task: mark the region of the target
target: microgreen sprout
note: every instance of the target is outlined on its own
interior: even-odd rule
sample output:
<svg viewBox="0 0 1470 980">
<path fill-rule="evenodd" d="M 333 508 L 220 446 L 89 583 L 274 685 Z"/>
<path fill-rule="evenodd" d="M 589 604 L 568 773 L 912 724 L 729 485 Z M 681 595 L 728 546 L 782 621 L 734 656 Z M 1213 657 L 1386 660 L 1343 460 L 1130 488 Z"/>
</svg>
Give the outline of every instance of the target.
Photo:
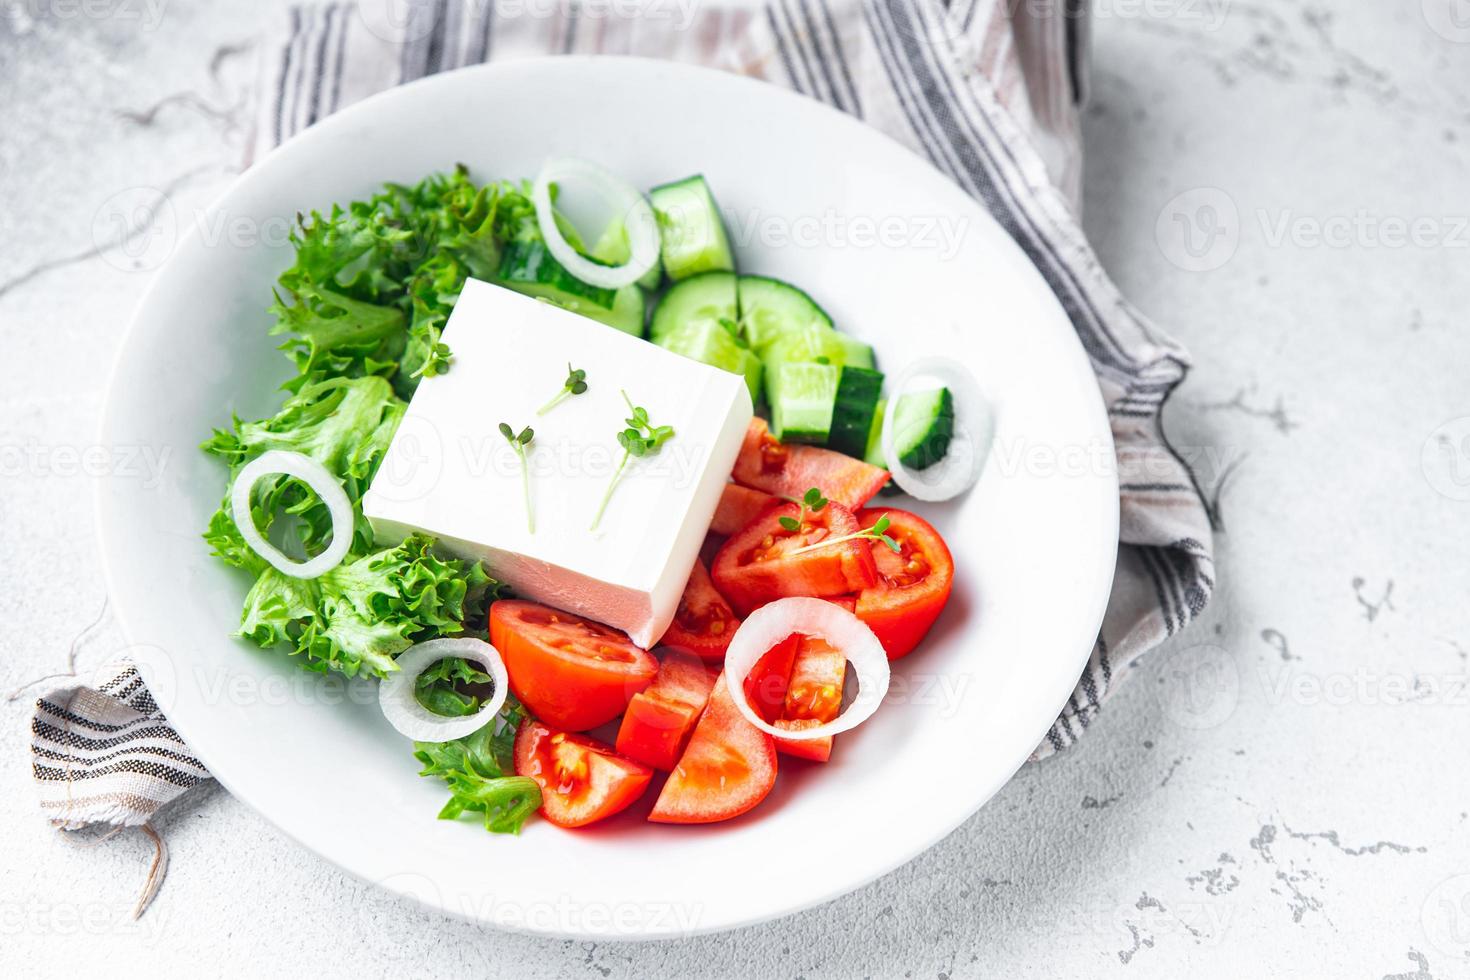
<svg viewBox="0 0 1470 980">
<path fill-rule="evenodd" d="M 642 458 L 657 455 L 665 443 L 676 434 L 671 426 L 652 426 L 645 408 L 633 404 L 624 390 L 622 395 L 630 410 L 630 416 L 625 421 L 627 427 L 617 433 L 617 441 L 624 451 L 591 525 L 591 530 L 596 531 L 608 504 L 630 458 Z"/>
<path fill-rule="evenodd" d="M 901 553 L 901 545 L 887 533 L 891 523 L 889 517 L 885 514 L 876 521 L 871 527 L 848 534 L 830 538 L 790 551 L 787 556 L 792 556 L 820 548 L 852 540 L 865 539 L 878 541 L 895 553 Z M 787 527 L 783 520 L 782 526 Z"/>
<path fill-rule="evenodd" d="M 788 497 L 782 498 L 798 505 L 801 509 L 798 518 L 786 516 L 779 518 L 779 523 L 782 528 L 790 532 L 798 532 L 804 523 L 808 511 L 813 513 L 820 512 L 829 502 L 823 495 L 820 489 L 816 487 L 811 487 L 800 500 Z"/>
<path fill-rule="evenodd" d="M 534 535 L 535 527 L 529 485 L 529 469 L 526 456 L 526 450 L 531 444 L 534 438 L 534 431 L 529 426 L 516 433 L 508 423 L 502 422 L 497 428 L 510 445 L 520 460 L 524 501 L 528 532 Z"/>
<path fill-rule="evenodd" d="M 411 377 L 433 377 L 446 372 L 452 359 L 452 353 L 448 345 L 436 340 L 430 345 L 429 350 L 423 363 L 417 370 L 412 373 Z"/>
<path fill-rule="evenodd" d="M 561 401 L 570 396 L 582 394 L 588 390 L 588 386 L 586 382 L 586 371 L 582 369 L 574 369 L 568 362 L 568 376 L 564 383 L 563 388 L 551 399 L 536 412 L 538 416 L 544 415 L 557 406 Z"/>
</svg>

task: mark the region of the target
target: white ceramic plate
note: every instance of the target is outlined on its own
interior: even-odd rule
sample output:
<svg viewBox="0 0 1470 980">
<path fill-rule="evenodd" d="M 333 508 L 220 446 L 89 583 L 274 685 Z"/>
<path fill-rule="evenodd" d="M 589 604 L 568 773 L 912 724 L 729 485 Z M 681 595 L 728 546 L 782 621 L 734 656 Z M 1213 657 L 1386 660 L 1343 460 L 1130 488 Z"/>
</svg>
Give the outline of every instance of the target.
<svg viewBox="0 0 1470 980">
<path fill-rule="evenodd" d="M 208 214 L 178 218 L 190 227 L 143 302 L 124 345 L 103 416 L 103 444 L 170 453 L 161 482 L 115 478 L 98 494 L 102 552 L 113 603 L 160 705 L 228 790 L 303 844 L 358 877 L 456 914 L 511 929 L 563 936 L 645 938 L 720 930 L 776 917 L 835 898 L 909 861 L 975 813 L 1025 761 L 1069 695 L 1097 633 L 1114 569 L 1118 519 L 1115 478 L 1106 466 L 1077 464 L 1088 453 L 1111 459 L 1111 436 L 1094 377 L 1064 313 L 1024 254 L 972 200 L 907 149 L 844 115 L 774 87 L 711 71 L 641 60 L 557 58 L 470 69 L 430 78 L 352 106 L 295 139 L 245 174 Z M 702 171 L 728 211 L 742 269 L 791 279 L 816 295 L 844 329 L 872 343 L 891 370 L 922 354 L 949 353 L 969 365 L 997 407 L 996 446 L 979 486 L 958 503 L 919 507 L 946 535 L 959 567 L 953 601 L 924 646 L 897 665 L 893 692 L 874 718 L 840 740 L 827 766 L 785 764 L 775 793 L 751 814 L 726 824 L 683 828 L 645 824 L 634 812 L 580 833 L 533 821 L 520 837 L 490 835 L 474 824 L 435 820 L 446 793 L 439 781 L 419 778 L 410 747 L 381 717 L 371 685 L 304 673 L 286 657 L 230 639 L 248 582 L 210 557 L 199 535 L 224 492 L 224 469 L 195 449 L 213 426 L 274 413 L 289 369 L 267 333 L 272 281 L 291 260 L 284 234 L 296 212 L 365 196 L 384 180 L 409 182 L 463 160 L 479 178 L 531 176 L 548 153 L 585 155 L 643 187 Z"/>
</svg>

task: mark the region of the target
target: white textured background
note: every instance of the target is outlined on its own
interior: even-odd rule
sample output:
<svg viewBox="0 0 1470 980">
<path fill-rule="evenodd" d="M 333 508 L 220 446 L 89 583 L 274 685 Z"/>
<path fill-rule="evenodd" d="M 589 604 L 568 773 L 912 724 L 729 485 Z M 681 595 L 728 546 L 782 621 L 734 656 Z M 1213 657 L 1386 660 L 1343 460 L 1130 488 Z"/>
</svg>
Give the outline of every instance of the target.
<svg viewBox="0 0 1470 980">
<path fill-rule="evenodd" d="M 87 850 L 57 838 L 34 809 L 26 760 L 26 699 L 7 703 L 0 745 L 0 973 L 125 970 L 379 975 L 400 968 L 444 976 L 1094 977 L 1335 976 L 1430 980 L 1470 976 L 1470 701 L 1466 602 L 1470 491 L 1470 239 L 1470 3 L 1459 0 L 1336 1 L 1098 0 L 1093 103 L 1087 115 L 1087 228 L 1127 295 L 1189 345 L 1198 367 L 1169 410 L 1169 431 L 1221 504 L 1220 590 L 1202 624 L 1144 664 L 1076 750 L 1020 774 L 986 809 L 922 858 L 859 892 L 804 915 L 731 934 L 663 944 L 585 945 L 506 936 L 423 913 L 372 893 L 300 849 L 215 787 L 198 791 L 158 822 L 173 850 L 173 871 L 151 911 L 137 924 L 127 918 L 152 848 L 132 833 Z M 60 667 L 70 640 L 101 606 L 88 478 L 67 473 L 69 454 L 92 445 L 104 382 L 124 320 L 147 281 L 93 224 L 110 197 L 138 186 L 169 188 L 178 209 L 200 207 L 228 183 L 246 136 L 247 44 L 281 2 L 0 0 L 0 626 L 0 693 Z M 100 635 L 82 650 L 83 665 L 99 662 L 116 638 Z"/>
</svg>

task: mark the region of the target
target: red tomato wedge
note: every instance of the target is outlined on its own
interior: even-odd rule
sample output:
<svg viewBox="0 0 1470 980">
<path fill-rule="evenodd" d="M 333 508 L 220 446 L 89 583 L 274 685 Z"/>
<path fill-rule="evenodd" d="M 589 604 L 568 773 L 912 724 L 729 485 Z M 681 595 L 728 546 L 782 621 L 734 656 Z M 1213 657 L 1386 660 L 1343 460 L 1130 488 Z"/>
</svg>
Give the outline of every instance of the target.
<svg viewBox="0 0 1470 980">
<path fill-rule="evenodd" d="M 854 612 L 876 634 L 891 661 L 911 652 L 925 636 L 945 606 L 952 591 L 954 568 L 952 556 L 941 536 L 928 522 L 910 512 L 886 508 L 868 508 L 855 515 L 861 526 L 868 527 L 886 514 L 890 522 L 887 533 L 901 548 L 898 554 L 876 540 L 870 543 L 878 574 L 877 584 L 857 594 Z"/>
<path fill-rule="evenodd" d="M 847 662 L 842 653 L 820 638 L 803 636 L 796 654 L 780 719 L 774 722 L 777 727 L 797 729 L 814 727 L 835 720 L 840 713 Z M 824 762 L 830 758 L 835 736 L 828 735 L 820 738 L 801 740 L 775 739 L 778 751 L 788 755 Z"/>
<path fill-rule="evenodd" d="M 671 651 L 665 656 L 652 686 L 633 697 L 624 715 L 616 740 L 616 748 L 621 755 L 656 769 L 669 770 L 674 767 L 709 698 L 715 675 L 695 657 L 676 651 Z"/>
<path fill-rule="evenodd" d="M 807 549 L 829 538 L 845 536 L 860 529 L 853 512 L 833 500 L 819 511 L 806 510 L 794 503 L 768 509 L 753 523 L 729 539 L 718 553 L 710 572 L 715 586 L 741 616 L 774 599 L 791 596 L 832 597 L 869 588 L 877 583 L 877 571 L 872 551 L 863 538 Z M 781 518 L 801 521 L 795 532 L 782 527 Z"/>
<path fill-rule="evenodd" d="M 664 786 L 648 819 L 655 822 L 681 824 L 711 823 L 738 816 L 760 803 L 773 788 L 778 770 L 774 739 L 752 726 L 739 712 L 722 675 L 715 683 L 708 704 L 684 752 Z"/>
<path fill-rule="evenodd" d="M 857 509 L 867 503 L 891 478 L 888 471 L 834 451 L 816 447 L 782 443 L 771 435 L 764 419 L 756 418 L 751 423 L 732 473 L 734 482 L 781 497 L 800 498 L 812 487 L 818 487 L 826 497 L 851 509 Z"/>
<path fill-rule="evenodd" d="M 541 813 L 554 824 L 569 828 L 585 826 L 620 812 L 634 802 L 646 791 L 653 773 L 649 767 L 618 756 L 612 748 L 587 737 L 554 730 L 532 719 L 527 719 L 520 727 L 514 745 L 514 767 L 517 774 L 535 779 L 542 791 Z"/>
<path fill-rule="evenodd" d="M 660 641 L 660 645 L 685 651 L 712 663 L 721 662 L 739 623 L 728 602 L 717 592 L 703 560 L 696 560 L 672 623 Z"/>
<path fill-rule="evenodd" d="M 621 632 L 579 616 L 527 601 L 501 600 L 491 605 L 489 620 L 490 643 L 502 654 L 513 692 L 536 718 L 554 727 L 570 731 L 584 731 L 606 723 L 622 713 L 633 696 L 652 684 L 659 663 Z"/>
<path fill-rule="evenodd" d="M 709 529 L 710 533 L 728 536 L 736 533 L 752 522 L 767 508 L 779 502 L 777 498 L 771 494 L 734 483 L 727 483 Z"/>
<path fill-rule="evenodd" d="M 776 722 L 783 714 L 794 663 L 803 638 L 795 633 L 773 647 L 754 664 L 744 680 L 744 688 L 746 699 L 761 718 L 770 723 Z"/>
</svg>

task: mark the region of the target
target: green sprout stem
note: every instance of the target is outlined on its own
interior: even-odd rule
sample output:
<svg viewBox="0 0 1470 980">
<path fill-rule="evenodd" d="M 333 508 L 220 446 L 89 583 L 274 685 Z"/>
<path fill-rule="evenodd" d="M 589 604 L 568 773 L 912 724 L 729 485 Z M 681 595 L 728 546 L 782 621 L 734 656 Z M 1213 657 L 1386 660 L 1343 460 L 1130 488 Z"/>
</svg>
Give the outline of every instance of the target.
<svg viewBox="0 0 1470 980">
<path fill-rule="evenodd" d="M 787 553 L 789 557 L 852 540 L 865 539 L 879 541 L 895 553 L 901 553 L 901 546 L 890 536 L 886 533 L 890 525 L 890 520 L 886 514 L 877 520 L 872 527 L 836 537 L 828 538 L 813 544 L 804 546 Z"/>
<path fill-rule="evenodd" d="M 535 534 L 533 507 L 529 487 L 529 469 L 526 450 L 534 438 L 534 431 L 529 427 L 523 428 L 520 433 L 515 433 L 507 423 L 500 423 L 499 430 L 519 459 L 521 466 L 521 478 L 528 533 Z"/>
<path fill-rule="evenodd" d="M 621 391 L 622 396 L 630 411 L 630 416 L 624 421 L 627 427 L 617 432 L 617 441 L 624 451 L 594 518 L 590 530 L 596 531 L 623 474 L 628 460 L 632 457 L 643 457 L 657 455 L 665 442 L 674 437 L 676 431 L 670 426 L 654 426 L 649 419 L 647 409 L 635 405 L 625 391 Z"/>
<path fill-rule="evenodd" d="M 562 389 L 537 411 L 537 416 L 543 416 L 554 408 L 569 396 L 581 394 L 589 390 L 585 380 L 587 371 L 579 369 L 574 369 L 568 362 L 568 376 L 565 381 Z"/>
<path fill-rule="evenodd" d="M 596 531 L 623 473 L 625 467 L 631 455 L 626 449 L 614 473 L 611 481 L 602 499 L 591 526 L 589 530 Z"/>
</svg>

